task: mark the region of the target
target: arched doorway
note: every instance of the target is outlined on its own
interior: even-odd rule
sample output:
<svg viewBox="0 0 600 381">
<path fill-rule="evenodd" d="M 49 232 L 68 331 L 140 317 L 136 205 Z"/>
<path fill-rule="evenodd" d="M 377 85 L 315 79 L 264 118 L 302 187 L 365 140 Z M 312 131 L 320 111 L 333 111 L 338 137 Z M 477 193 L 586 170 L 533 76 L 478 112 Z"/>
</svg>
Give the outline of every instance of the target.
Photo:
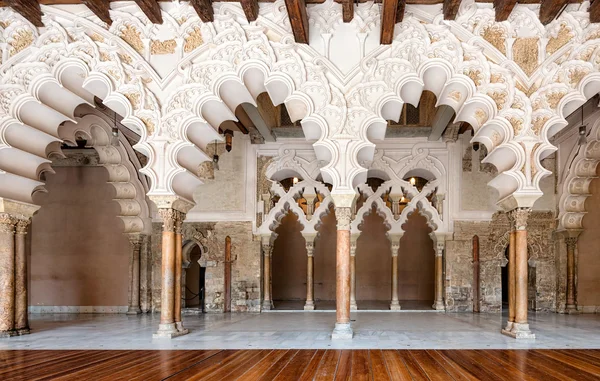
<svg viewBox="0 0 600 381">
<path fill-rule="evenodd" d="M 182 252 L 184 260 L 183 262 L 182 281 L 183 290 L 182 291 L 182 307 L 191 309 L 195 309 L 204 312 L 204 302 L 205 278 L 206 268 L 200 265 L 200 261 L 202 254 L 202 250 L 199 245 L 192 241 L 184 245 Z"/>
<path fill-rule="evenodd" d="M 408 216 L 406 223 L 402 227 L 404 233 L 400 241 L 400 248 L 398 256 L 398 274 L 399 296 L 400 304 L 404 310 L 413 309 L 430 309 L 434 300 L 435 280 L 435 252 L 433 242 L 430 236 L 432 230 L 427 223 L 427 218 L 417 210 Z"/>
<path fill-rule="evenodd" d="M 508 308 L 509 302 L 509 266 L 508 262 L 509 254 L 509 245 L 505 250 L 505 256 L 507 259 L 506 264 L 501 265 L 501 298 L 502 304 L 501 308 L 503 309 Z"/>
</svg>

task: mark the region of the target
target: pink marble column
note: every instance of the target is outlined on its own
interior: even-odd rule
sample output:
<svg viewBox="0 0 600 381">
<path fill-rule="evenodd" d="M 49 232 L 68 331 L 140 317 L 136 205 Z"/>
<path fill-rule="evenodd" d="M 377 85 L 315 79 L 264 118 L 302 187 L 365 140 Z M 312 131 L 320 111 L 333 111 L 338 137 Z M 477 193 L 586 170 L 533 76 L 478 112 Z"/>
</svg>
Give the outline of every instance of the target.
<svg viewBox="0 0 600 381">
<path fill-rule="evenodd" d="M 332 334 L 332 339 L 352 339 L 353 333 L 350 322 L 350 256 L 351 236 L 350 232 L 351 208 L 347 207 L 336 207 L 335 211 L 337 220 L 337 236 L 336 259 L 336 322 L 334 330 Z"/>
<path fill-rule="evenodd" d="M 30 334 L 28 319 L 28 299 L 27 276 L 26 236 L 31 220 L 31 218 L 19 218 L 16 224 L 15 247 L 15 330 L 19 335 Z"/>
<path fill-rule="evenodd" d="M 129 238 L 131 250 L 131 263 L 130 270 L 131 268 L 130 281 L 130 302 L 127 313 L 129 315 L 135 315 L 141 313 L 140 304 L 140 261 L 141 239 L 140 234 L 134 233 L 129 235 Z"/>
<path fill-rule="evenodd" d="M 578 237 L 581 232 L 576 230 L 567 231 L 567 236 L 565 239 L 567 250 L 567 266 L 566 303 L 566 313 L 573 314 L 578 314 L 576 296 L 575 267 L 575 254 L 577 246 Z"/>
<path fill-rule="evenodd" d="M 528 297 L 528 259 L 527 236 L 527 222 L 531 209 L 527 208 L 517 208 L 511 212 L 515 222 L 515 318 L 509 336 L 519 339 L 532 339 L 536 336 L 530 331 L 527 319 Z"/>
<path fill-rule="evenodd" d="M 307 235 L 303 238 L 305 238 L 305 242 L 307 254 L 307 292 L 306 301 L 304 306 L 304 310 L 315 310 L 314 297 L 314 240 L 314 236 Z"/>
<path fill-rule="evenodd" d="M 7 213 L 0 213 L 0 308 L 0 337 L 9 337 L 15 334 L 14 328 L 15 308 L 15 241 L 14 237 L 15 233 L 15 219 Z"/>
<path fill-rule="evenodd" d="M 171 338 L 177 336 L 178 333 L 174 319 L 174 312 L 175 262 L 175 227 L 177 210 L 169 208 L 164 209 L 159 209 L 159 214 L 163 220 L 162 247 L 161 287 L 161 317 L 158 331 L 154 335 L 155 338 Z"/>
<path fill-rule="evenodd" d="M 182 306 L 182 270 L 183 262 L 182 264 L 183 226 L 183 222 L 187 214 L 180 212 L 177 215 L 175 226 L 175 268 L 174 301 L 174 319 L 177 329 L 180 334 L 186 334 L 190 331 L 183 327 L 181 310 Z"/>
<path fill-rule="evenodd" d="M 392 257 L 392 266 L 391 273 L 392 281 L 392 299 L 390 305 L 390 310 L 401 310 L 401 307 L 399 303 L 398 290 L 398 253 L 400 245 L 400 236 L 390 236 L 391 243 Z"/>
</svg>

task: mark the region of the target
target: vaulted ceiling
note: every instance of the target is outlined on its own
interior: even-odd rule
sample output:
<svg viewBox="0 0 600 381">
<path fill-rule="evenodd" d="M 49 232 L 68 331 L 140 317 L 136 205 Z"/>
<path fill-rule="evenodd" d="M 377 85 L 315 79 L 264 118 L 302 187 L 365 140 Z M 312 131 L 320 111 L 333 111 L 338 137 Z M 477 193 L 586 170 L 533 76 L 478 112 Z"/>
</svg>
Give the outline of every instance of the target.
<svg viewBox="0 0 600 381">
<path fill-rule="evenodd" d="M 390 44 L 393 39 L 395 23 L 402 22 L 406 4 L 443 4 L 444 20 L 454 20 L 458 11 L 461 0 L 375 0 L 376 3 L 382 3 L 381 10 L 382 19 L 381 26 L 381 44 Z M 29 20 L 35 26 L 42 27 L 42 12 L 39 4 L 51 5 L 64 4 L 84 4 L 102 20 L 109 25 L 111 24 L 110 11 L 110 0 L 0 0 L 0 7 L 9 6 Z M 306 10 L 306 4 L 323 3 L 325 0 L 285 0 L 288 14 L 296 42 L 301 43 L 308 43 L 308 35 L 309 25 Z M 569 3 L 581 3 L 581 0 L 524 0 L 517 3 L 530 4 L 541 3 L 539 16 L 542 24 L 546 25 L 555 19 Z M 172 0 L 134 0 L 152 23 L 162 24 L 162 17 L 158 2 Z M 493 2 L 497 22 L 507 20 L 518 0 L 482 0 L 479 2 Z M 203 22 L 211 22 L 215 19 L 211 0 L 189 0 Z M 258 15 L 258 2 L 270 2 L 274 0 L 239 0 L 248 21 L 255 21 Z M 351 22 L 354 16 L 354 2 L 350 0 L 335 0 L 342 4 L 343 10 L 343 22 Z M 592 0 L 589 9 L 591 22 L 600 22 L 600 0 Z M 356 0 L 362 3 L 366 0 Z"/>
</svg>

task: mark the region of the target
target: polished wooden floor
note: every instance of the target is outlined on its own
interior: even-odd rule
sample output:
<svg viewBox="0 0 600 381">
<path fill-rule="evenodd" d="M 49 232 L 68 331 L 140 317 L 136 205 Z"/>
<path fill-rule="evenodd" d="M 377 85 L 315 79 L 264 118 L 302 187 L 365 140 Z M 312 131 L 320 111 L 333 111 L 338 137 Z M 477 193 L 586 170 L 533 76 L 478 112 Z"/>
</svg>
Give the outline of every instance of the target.
<svg viewBox="0 0 600 381">
<path fill-rule="evenodd" d="M 37 351 L 0 351 L 0 380 L 213 380 L 429 380 L 600 380 L 600 350 L 354 350 L 230 350 L 186 351 Z"/>
</svg>

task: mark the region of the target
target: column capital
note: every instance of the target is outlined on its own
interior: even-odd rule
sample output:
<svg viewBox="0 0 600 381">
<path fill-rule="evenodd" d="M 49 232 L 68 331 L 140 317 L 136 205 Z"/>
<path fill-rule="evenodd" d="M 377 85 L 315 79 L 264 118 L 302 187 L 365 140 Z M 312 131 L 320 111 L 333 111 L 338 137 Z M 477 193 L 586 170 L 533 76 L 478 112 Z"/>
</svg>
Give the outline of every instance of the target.
<svg viewBox="0 0 600 381">
<path fill-rule="evenodd" d="M 16 219 L 14 217 L 7 213 L 0 213 L 0 232 L 3 233 L 10 233 L 14 234 L 15 228 Z"/>
<path fill-rule="evenodd" d="M 350 230 L 351 220 L 351 207 L 336 207 L 335 210 L 336 217 L 337 223 L 337 230 Z"/>
<path fill-rule="evenodd" d="M 401 239 L 403 235 L 401 234 L 392 234 L 387 236 L 390 241 L 391 247 L 392 257 L 397 257 L 400 246 L 400 239 Z"/>
<path fill-rule="evenodd" d="M 531 208 L 515 208 L 514 210 L 510 211 L 511 217 L 514 221 L 514 226 L 517 231 L 521 230 L 522 231 L 527 230 L 527 223 L 531 212 Z"/>
<path fill-rule="evenodd" d="M 175 232 L 175 226 L 177 217 L 175 216 L 179 213 L 175 210 L 170 208 L 166 209 L 162 208 L 158 210 L 158 214 L 159 214 L 163 221 L 163 231 L 166 232 Z"/>
<path fill-rule="evenodd" d="M 176 210 L 175 216 L 175 220 L 174 229 L 176 234 L 182 234 L 183 228 L 183 221 L 184 221 L 186 217 L 186 213 Z"/>
<path fill-rule="evenodd" d="M 127 235 L 130 243 L 135 250 L 136 246 L 141 246 L 142 240 L 142 235 L 139 233 L 131 233 Z"/>
<path fill-rule="evenodd" d="M 578 237 L 569 236 L 565 238 L 565 242 L 568 249 L 571 250 L 575 250 L 575 249 L 577 245 Z"/>
<path fill-rule="evenodd" d="M 436 252 L 435 256 L 443 256 L 443 252 L 445 248 L 445 241 L 438 241 L 436 244 Z"/>
<path fill-rule="evenodd" d="M 16 234 L 26 235 L 28 231 L 28 228 L 31 222 L 31 218 L 19 218 L 15 220 Z"/>
<path fill-rule="evenodd" d="M 178 196 L 174 195 L 153 195 L 149 196 L 150 200 L 156 205 L 159 210 L 164 209 L 173 209 L 183 213 L 186 213 L 195 206 L 193 203 Z"/>
<path fill-rule="evenodd" d="M 312 257 L 313 257 L 314 251 L 314 245 L 316 234 L 304 234 L 303 236 L 305 240 L 305 245 L 307 253 L 307 256 Z"/>
</svg>

